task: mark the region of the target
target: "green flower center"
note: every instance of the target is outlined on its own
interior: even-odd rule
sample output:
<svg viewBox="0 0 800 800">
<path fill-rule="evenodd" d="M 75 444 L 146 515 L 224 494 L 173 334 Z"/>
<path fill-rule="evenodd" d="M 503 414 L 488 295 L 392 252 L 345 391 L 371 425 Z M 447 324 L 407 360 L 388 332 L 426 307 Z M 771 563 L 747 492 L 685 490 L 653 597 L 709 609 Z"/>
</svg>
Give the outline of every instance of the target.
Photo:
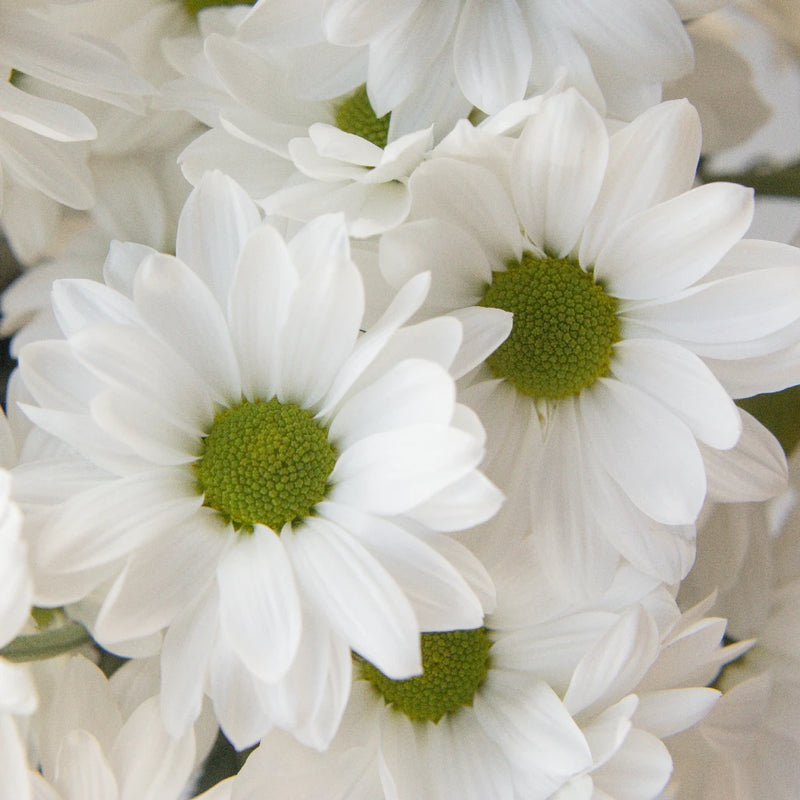
<svg viewBox="0 0 800 800">
<path fill-rule="evenodd" d="M 206 8 L 216 6 L 254 5 L 255 0 L 183 0 L 184 6 L 190 15 L 195 16 L 200 11 Z"/>
<path fill-rule="evenodd" d="M 336 453 L 327 440 L 327 429 L 316 422 L 310 413 L 293 404 L 283 404 L 274 398 L 269 401 L 244 402 L 218 413 L 209 434 L 205 437 L 202 456 L 194 465 L 200 491 L 204 492 L 204 504 L 217 511 L 239 528 L 252 529 L 253 524 L 260 523 L 279 533 L 284 524 L 311 515 L 314 506 L 326 497 L 329 476 L 336 462 Z"/>
<path fill-rule="evenodd" d="M 521 392 L 535 398 L 560 399 L 577 393 L 608 373 L 613 345 L 620 339 L 615 300 L 578 265 L 567 259 L 540 259 L 526 252 L 520 262 L 510 264 L 507 271 L 494 272 L 492 282 L 479 305 L 503 309 L 514 313 L 512 332 L 506 340 L 486 361 L 496 376 L 507 379 Z"/>
<path fill-rule="evenodd" d="M 387 143 L 390 118 L 390 113 L 378 119 L 367 97 L 366 86 L 362 86 L 339 106 L 336 112 L 336 126 L 343 131 L 356 135 L 371 142 L 381 148 L 385 148 Z"/>
<path fill-rule="evenodd" d="M 421 633 L 421 645 L 423 674 L 406 680 L 391 680 L 369 662 L 359 661 L 360 677 L 370 682 L 380 693 L 387 703 L 413 720 L 438 722 L 445 714 L 453 713 L 463 706 L 471 706 L 474 696 L 488 673 L 490 641 L 485 628 L 477 629 L 427 633 Z"/>
</svg>

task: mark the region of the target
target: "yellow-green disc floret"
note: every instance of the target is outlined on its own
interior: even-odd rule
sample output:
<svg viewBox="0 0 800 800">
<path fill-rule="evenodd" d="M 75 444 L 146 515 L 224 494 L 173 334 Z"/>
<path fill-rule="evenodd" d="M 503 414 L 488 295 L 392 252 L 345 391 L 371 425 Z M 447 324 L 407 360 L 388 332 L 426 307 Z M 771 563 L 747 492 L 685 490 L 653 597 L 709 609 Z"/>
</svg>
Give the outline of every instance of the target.
<svg viewBox="0 0 800 800">
<path fill-rule="evenodd" d="M 216 6 L 254 5 L 255 0 L 183 0 L 184 6 L 189 13 L 194 16 L 200 11 L 206 8 Z"/>
<path fill-rule="evenodd" d="M 391 680 L 369 662 L 359 661 L 360 676 L 371 683 L 389 704 L 413 720 L 438 722 L 444 715 L 452 713 L 465 706 L 471 706 L 475 695 L 487 675 L 491 642 L 484 627 L 470 630 L 425 633 L 421 633 L 421 645 L 423 674 L 406 680 Z"/>
<path fill-rule="evenodd" d="M 194 465 L 200 491 L 204 493 L 204 504 L 220 513 L 237 527 L 250 528 L 258 522 L 279 533 L 284 524 L 310 515 L 315 505 L 325 498 L 330 474 L 336 462 L 336 452 L 328 441 L 326 428 L 317 423 L 309 412 L 293 404 L 283 404 L 274 398 L 269 401 L 243 402 L 239 405 L 219 412 L 209 433 L 205 438 L 201 457 Z"/>
<path fill-rule="evenodd" d="M 336 111 L 336 125 L 340 130 L 357 135 L 371 142 L 381 148 L 385 148 L 388 140 L 388 132 L 390 120 L 390 113 L 378 119 L 367 97 L 366 86 L 361 86 L 358 90 L 341 104 Z"/>
<path fill-rule="evenodd" d="M 616 301 L 577 264 L 567 259 L 539 258 L 525 252 L 521 261 L 510 264 L 507 270 L 493 273 L 493 279 L 480 304 L 510 311 L 514 314 L 512 332 L 503 344 L 486 360 L 494 374 L 510 381 L 520 392 L 536 398 L 560 399 L 577 393 L 608 373 L 613 346 L 619 339 L 619 326 L 616 314 Z"/>
</svg>

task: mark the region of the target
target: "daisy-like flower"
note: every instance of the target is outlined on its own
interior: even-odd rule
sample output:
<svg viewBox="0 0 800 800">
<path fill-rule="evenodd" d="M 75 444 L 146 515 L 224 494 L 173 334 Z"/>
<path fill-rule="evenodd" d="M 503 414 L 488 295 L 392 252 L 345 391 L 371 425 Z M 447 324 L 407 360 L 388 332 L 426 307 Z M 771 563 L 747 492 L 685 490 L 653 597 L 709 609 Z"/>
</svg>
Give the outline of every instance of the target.
<svg viewBox="0 0 800 800">
<path fill-rule="evenodd" d="M 477 410 L 489 432 L 489 472 L 507 494 L 508 531 L 559 531 L 552 539 L 539 535 L 543 558 L 565 576 L 579 569 L 588 589 L 596 591 L 611 577 L 619 552 L 639 568 L 672 583 L 685 575 L 693 561 L 693 526 L 709 487 L 719 485 L 743 463 L 774 452 L 772 435 L 738 411 L 731 398 L 788 386 L 798 378 L 797 340 L 800 316 L 800 251 L 789 246 L 740 240 L 751 222 L 752 191 L 723 182 L 691 189 L 700 143 L 698 116 L 685 100 L 660 104 L 611 135 L 595 109 L 573 89 L 545 98 L 517 138 L 473 137 L 468 155 L 459 159 L 456 147 L 422 164 L 411 177 L 412 207 L 408 221 L 380 238 L 380 269 L 393 285 L 400 285 L 416 272 L 430 270 L 434 278 L 426 305 L 430 314 L 453 312 L 467 324 L 479 305 L 501 308 L 514 314 L 512 334 L 467 381 L 463 400 Z M 774 492 L 784 476 L 779 462 L 777 471 L 761 472 L 753 491 Z"/>
<path fill-rule="evenodd" d="M 424 300 L 426 278 L 411 281 L 367 333 L 360 335 L 364 293 L 341 217 L 331 215 L 312 222 L 286 244 L 236 183 L 219 173 L 208 176 L 187 203 L 178 226 L 176 258 L 131 245 L 113 247 L 105 269 L 108 286 L 89 281 L 59 281 L 54 288 L 54 310 L 67 340 L 31 343 L 19 356 L 24 388 L 37 402 L 25 410 L 36 425 L 74 450 L 18 468 L 19 498 L 41 510 L 30 530 L 38 604 L 70 605 L 104 646 L 135 656 L 162 647 L 162 709 L 170 732 L 184 731 L 198 712 L 206 688 L 228 737 L 240 748 L 256 742 L 274 723 L 290 729 L 305 741 L 322 748 L 333 733 L 349 690 L 351 648 L 397 679 L 420 670 L 419 631 L 474 627 L 484 612 L 470 581 L 486 596 L 488 579 L 467 549 L 443 534 L 480 523 L 496 512 L 502 496 L 476 469 L 483 455 L 483 431 L 474 414 L 455 402 L 455 386 L 448 370 L 455 359 L 484 357 L 459 351 L 463 332 L 456 320 L 444 319 L 409 328 L 402 326 Z"/>
<path fill-rule="evenodd" d="M 182 180 L 176 160 L 178 154 L 201 130 L 189 114 L 162 110 L 119 107 L 91 97 L 79 96 L 30 76 L 20 76 L 16 81 L 17 87 L 50 102 L 68 102 L 93 122 L 97 135 L 80 151 L 94 199 L 83 214 L 77 214 L 53 198 L 13 180 L 7 181 L 3 214 L 4 231 L 18 260 L 28 265 L 58 254 L 60 245 L 73 234 L 79 223 L 91 221 L 106 234 L 106 249 L 111 238 L 139 242 L 161 249 L 172 250 L 178 215 L 191 187 Z M 118 0 L 93 0 L 59 6 L 51 11 L 51 20 L 61 31 L 107 42 L 124 54 L 136 73 L 156 87 L 175 75 L 159 51 L 162 40 L 194 28 L 193 20 L 173 0 L 150 0 L 134 4 Z"/>
<path fill-rule="evenodd" d="M 696 724 L 716 702 L 720 692 L 703 687 L 731 652 L 719 647 L 725 620 L 703 618 L 703 608 L 682 617 L 671 595 L 655 581 L 624 566 L 608 593 L 590 605 L 574 605 L 536 558 L 528 541 L 515 546 L 492 572 L 497 588 L 497 607 L 478 629 L 422 634 L 423 675 L 404 681 L 390 680 L 372 665 L 356 659 L 353 693 L 340 730 L 327 752 L 320 754 L 304 748 L 280 732 L 269 733 L 230 785 L 228 797 L 236 800 L 352 797 L 443 800 L 455 797 L 518 800 L 588 797 L 648 800 L 660 792 L 670 775 L 670 758 L 661 739 Z"/>
<path fill-rule="evenodd" d="M 174 64 L 185 76 L 165 86 L 161 104 L 188 110 L 213 128 L 186 148 L 179 158 L 184 174 L 195 186 L 206 171 L 219 168 L 236 178 L 265 211 L 305 222 L 323 213 L 344 212 L 351 235 L 362 237 L 382 232 L 402 222 L 410 205 L 407 178 L 434 144 L 432 126 L 398 136 L 388 116 L 377 118 L 362 86 L 330 100 L 306 100 L 291 88 L 292 69 L 287 68 L 285 55 L 271 48 L 253 49 L 231 36 L 242 8 L 202 14 L 201 36 L 167 43 L 166 50 Z"/>
<path fill-rule="evenodd" d="M 287 38 L 313 50 L 318 60 L 314 73 L 345 73 L 341 65 L 350 51 L 353 63 L 367 62 L 367 87 L 371 104 L 380 116 L 392 110 L 415 120 L 417 129 L 433 122 L 445 95 L 461 95 L 468 114 L 471 106 L 492 114 L 510 103 L 552 85 L 560 68 L 566 68 L 570 82 L 613 116 L 630 118 L 660 99 L 661 84 L 689 72 L 693 66 L 692 47 L 682 21 L 724 4 L 716 1 L 628 0 L 598 7 L 597 2 L 543 3 L 532 0 L 453 0 L 431 3 L 420 0 L 330 0 L 305 3 L 301 13 L 272 0 L 260 0 L 240 28 L 240 36 L 255 40 Z M 324 40 L 340 47 L 328 52 L 318 46 Z"/>
<path fill-rule="evenodd" d="M 87 208 L 93 201 L 91 181 L 83 163 L 84 151 L 72 143 L 95 138 L 96 130 L 89 118 L 69 104 L 36 96 L 19 89 L 12 80 L 14 70 L 74 92 L 133 109 L 143 110 L 143 95 L 153 91 L 148 83 L 133 72 L 114 50 L 103 43 L 66 32 L 47 19 L 46 12 L 51 3 L 25 0 L 4 0 L 0 5 L 0 69 L 4 70 L 5 79 L 0 82 L 0 164 L 17 182 L 41 192 L 66 205 L 76 208 Z"/>
</svg>

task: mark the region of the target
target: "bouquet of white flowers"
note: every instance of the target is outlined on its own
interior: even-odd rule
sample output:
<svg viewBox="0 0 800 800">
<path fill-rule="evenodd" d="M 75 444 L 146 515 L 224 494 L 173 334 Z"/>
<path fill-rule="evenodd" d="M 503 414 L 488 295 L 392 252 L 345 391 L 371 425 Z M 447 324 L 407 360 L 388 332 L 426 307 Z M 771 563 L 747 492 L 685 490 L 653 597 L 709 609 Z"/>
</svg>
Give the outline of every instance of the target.
<svg viewBox="0 0 800 800">
<path fill-rule="evenodd" d="M 0 800 L 795 800 L 800 791 L 800 453 L 800 250 L 789 243 L 800 228 L 800 140 L 771 144 L 800 114 L 800 63 L 792 2 L 700 0 L 261 0 L 249 5 L 203 0 L 0 0 L 0 58 L 9 78 L 0 85 L 0 221 L 11 264 L 0 306 L 10 353 L 0 450 Z"/>
</svg>

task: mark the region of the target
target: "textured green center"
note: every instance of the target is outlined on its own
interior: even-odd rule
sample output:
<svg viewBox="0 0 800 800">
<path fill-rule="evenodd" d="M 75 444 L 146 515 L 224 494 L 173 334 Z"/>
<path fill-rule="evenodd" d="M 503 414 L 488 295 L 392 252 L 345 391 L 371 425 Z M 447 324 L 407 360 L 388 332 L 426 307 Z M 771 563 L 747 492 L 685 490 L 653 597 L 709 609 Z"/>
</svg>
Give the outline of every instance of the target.
<svg viewBox="0 0 800 800">
<path fill-rule="evenodd" d="M 184 6 L 189 13 L 194 16 L 200 11 L 206 8 L 217 6 L 253 5 L 256 0 L 183 0 Z"/>
<path fill-rule="evenodd" d="M 616 302 L 580 266 L 566 259 L 539 259 L 526 252 L 520 262 L 511 264 L 506 271 L 493 273 L 493 280 L 480 304 L 514 312 L 512 331 L 508 338 L 486 361 L 495 374 L 510 381 L 521 392 L 536 398 L 560 399 L 577 393 L 608 372 L 613 344 L 619 340 L 619 327 L 616 315 Z"/>
<path fill-rule="evenodd" d="M 211 430 L 205 439 L 202 456 L 194 465 L 200 489 L 204 494 L 205 505 L 216 510 L 238 527 L 250 528 L 260 522 L 279 533 L 284 524 L 309 515 L 315 505 L 326 496 L 328 478 L 336 462 L 336 453 L 328 442 L 326 429 L 318 424 L 308 412 L 293 404 L 283 404 L 274 398 L 269 401 L 243 402 L 239 405 L 222 411 L 216 416 Z"/>
<path fill-rule="evenodd" d="M 366 87 L 362 86 L 338 107 L 336 114 L 336 126 L 343 131 L 359 136 L 384 149 L 388 140 L 388 133 L 390 118 L 390 114 L 377 118 L 368 99 Z"/>
<path fill-rule="evenodd" d="M 485 628 L 478 629 L 427 633 L 421 633 L 421 645 L 423 674 L 406 680 L 391 680 L 370 663 L 365 661 L 360 662 L 361 677 L 369 681 L 394 708 L 413 720 L 438 722 L 445 714 L 452 713 L 464 706 L 471 706 L 474 697 L 488 671 L 488 655 L 491 643 Z"/>
</svg>

